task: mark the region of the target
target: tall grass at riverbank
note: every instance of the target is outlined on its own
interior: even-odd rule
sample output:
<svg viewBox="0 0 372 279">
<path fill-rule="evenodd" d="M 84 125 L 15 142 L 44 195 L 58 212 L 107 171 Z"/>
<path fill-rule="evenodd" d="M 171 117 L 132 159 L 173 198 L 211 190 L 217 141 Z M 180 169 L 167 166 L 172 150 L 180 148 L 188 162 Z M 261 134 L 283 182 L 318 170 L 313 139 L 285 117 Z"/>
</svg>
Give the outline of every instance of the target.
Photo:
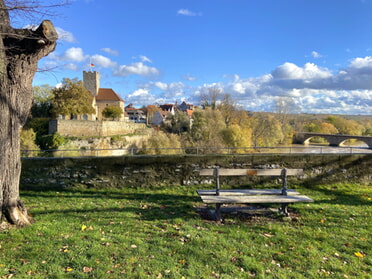
<svg viewBox="0 0 372 279">
<path fill-rule="evenodd" d="M 282 218 L 276 214 L 251 216 L 247 215 L 224 215 L 224 222 L 215 222 L 202 219 L 197 209 L 204 207 L 195 192 L 198 187 L 129 188 L 118 190 L 73 189 L 60 191 L 22 191 L 22 197 L 37 222 L 25 228 L 0 231 L 0 278 L 196 278 L 368 278 L 372 272 L 371 228 L 372 220 L 371 185 L 329 184 L 299 190 L 314 199 L 315 203 L 290 205 L 292 219 Z"/>
</svg>

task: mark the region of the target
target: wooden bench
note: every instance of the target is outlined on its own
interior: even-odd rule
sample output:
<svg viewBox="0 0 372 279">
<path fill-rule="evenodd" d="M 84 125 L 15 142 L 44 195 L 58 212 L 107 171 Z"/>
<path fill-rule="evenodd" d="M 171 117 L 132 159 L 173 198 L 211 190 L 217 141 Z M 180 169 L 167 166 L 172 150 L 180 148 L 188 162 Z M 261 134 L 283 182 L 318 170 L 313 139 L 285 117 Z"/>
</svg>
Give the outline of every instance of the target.
<svg viewBox="0 0 372 279">
<path fill-rule="evenodd" d="M 281 205 L 279 211 L 288 217 L 288 204 L 299 202 L 313 202 L 312 199 L 292 189 L 287 189 L 287 176 L 299 176 L 303 175 L 303 169 L 231 169 L 216 168 L 212 169 L 200 169 L 200 176 L 212 176 L 215 178 L 216 188 L 215 190 L 196 190 L 204 203 L 209 204 L 216 204 L 216 209 L 214 212 L 214 219 L 221 220 L 220 209 L 222 204 L 261 204 L 280 203 Z M 278 177 L 281 177 L 282 181 L 282 189 L 236 189 L 224 190 L 220 189 L 220 176 L 248 176 L 250 175 Z"/>
</svg>

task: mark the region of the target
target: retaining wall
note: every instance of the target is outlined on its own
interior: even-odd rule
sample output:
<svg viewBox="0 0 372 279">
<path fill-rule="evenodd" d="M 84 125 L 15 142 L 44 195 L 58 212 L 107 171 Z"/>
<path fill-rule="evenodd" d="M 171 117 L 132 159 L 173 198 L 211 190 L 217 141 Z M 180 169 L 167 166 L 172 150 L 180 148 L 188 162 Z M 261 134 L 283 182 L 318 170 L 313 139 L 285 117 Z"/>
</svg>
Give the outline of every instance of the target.
<svg viewBox="0 0 372 279">
<path fill-rule="evenodd" d="M 83 137 L 92 136 L 105 136 L 122 135 L 132 133 L 139 129 L 145 129 L 146 125 L 142 123 L 137 123 L 118 121 L 100 121 L 78 120 L 51 120 L 49 123 L 49 135 L 57 132 L 63 136 L 85 136 Z"/>
<path fill-rule="evenodd" d="M 205 184 L 211 184 L 213 179 L 198 176 L 200 168 L 211 168 L 217 166 L 227 168 L 303 168 L 306 176 L 299 178 L 290 178 L 290 183 L 294 183 L 306 185 L 343 182 L 370 183 L 372 176 L 372 155 L 348 155 L 344 154 L 334 155 L 302 155 L 270 155 L 250 154 L 248 155 L 206 155 L 170 156 L 132 156 L 110 157 L 60 158 L 22 158 L 21 189 L 36 189 L 51 188 L 59 189 L 72 186 L 87 187 L 102 187 L 106 188 L 163 186 Z M 233 185 L 265 183 L 265 179 L 256 177 L 226 177 L 220 183 Z M 272 183 L 273 179 L 266 179 Z M 277 184 L 281 183 L 278 178 Z"/>
</svg>

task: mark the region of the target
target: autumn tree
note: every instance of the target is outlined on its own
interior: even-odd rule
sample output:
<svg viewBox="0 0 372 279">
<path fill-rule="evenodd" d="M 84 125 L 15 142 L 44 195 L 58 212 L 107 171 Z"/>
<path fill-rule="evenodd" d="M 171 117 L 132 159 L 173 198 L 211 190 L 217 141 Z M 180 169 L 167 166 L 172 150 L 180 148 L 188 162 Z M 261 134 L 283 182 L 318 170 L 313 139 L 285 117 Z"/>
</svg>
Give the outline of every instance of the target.
<svg viewBox="0 0 372 279">
<path fill-rule="evenodd" d="M 231 95 L 227 93 L 228 94 L 224 94 L 220 103 L 219 103 L 217 107 L 221 112 L 223 116 L 225 123 L 226 127 L 228 128 L 232 120 L 234 113 L 236 110 L 236 104 Z"/>
<path fill-rule="evenodd" d="M 215 86 L 214 87 L 210 87 L 206 93 L 204 92 L 200 94 L 200 103 L 203 108 L 210 108 L 213 110 L 217 108 L 218 101 L 222 91 L 221 89 Z"/>
<path fill-rule="evenodd" d="M 175 133 L 179 135 L 190 130 L 190 119 L 185 112 L 177 110 L 174 115 L 171 116 L 169 120 L 165 126 L 166 130 L 171 133 Z"/>
<path fill-rule="evenodd" d="M 274 146 L 280 143 L 281 137 L 282 139 L 283 135 L 280 122 L 271 114 L 261 113 L 257 113 L 251 118 L 252 124 L 252 140 L 254 147 L 269 147 Z"/>
<path fill-rule="evenodd" d="M 319 133 L 328 134 L 337 134 L 338 132 L 338 130 L 333 124 L 325 122 L 322 122 L 318 120 L 316 121 L 314 121 L 304 126 L 307 132 Z"/>
<path fill-rule="evenodd" d="M 146 119 L 147 125 L 152 124 L 153 119 L 155 114 L 157 111 L 161 111 L 160 107 L 156 105 L 149 105 L 146 107 L 142 107 L 142 109 L 141 109 L 146 115 Z"/>
<path fill-rule="evenodd" d="M 28 117 L 31 109 L 33 96 L 32 81 L 37 68 L 38 61 L 43 57 L 47 55 L 55 49 L 56 43 L 58 36 L 53 24 L 49 20 L 45 20 L 35 29 L 21 29 L 13 28 L 10 21 L 9 11 L 14 11 L 21 8 L 23 12 L 38 10 L 37 0 L 27 1 L 0 0 L 0 150 L 0 220 L 2 227 L 8 224 L 27 225 L 31 223 L 31 219 L 19 195 L 19 186 L 21 169 L 20 150 L 20 132 Z"/>
<path fill-rule="evenodd" d="M 43 85 L 39 86 L 34 86 L 33 89 L 34 93 L 34 97 L 32 106 L 31 111 L 31 117 L 51 117 L 51 113 L 53 96 L 53 89 L 54 88 L 49 85 Z"/>
<path fill-rule="evenodd" d="M 143 152 L 145 154 L 157 155 L 162 154 L 179 154 L 180 152 L 181 144 L 179 138 L 179 136 L 175 134 L 168 134 L 161 131 L 158 131 L 158 132 L 150 137 L 142 144 Z"/>
<path fill-rule="evenodd" d="M 120 118 L 123 113 L 123 111 L 120 107 L 116 106 L 106 106 L 102 111 L 102 113 L 103 117 L 107 118 L 111 118 L 113 120 Z"/>
<path fill-rule="evenodd" d="M 372 136 L 372 121 L 366 119 L 362 119 L 361 122 L 361 126 L 362 124 L 365 129 L 363 135 L 370 136 Z"/>
<path fill-rule="evenodd" d="M 316 120 L 303 126 L 307 132 L 317 133 L 330 134 L 337 134 L 338 132 L 338 130 L 333 124 L 325 122 L 321 122 L 320 120 Z M 310 139 L 310 142 L 317 143 L 323 143 L 327 142 L 324 138 L 320 137 L 314 137 Z"/>
<path fill-rule="evenodd" d="M 189 132 L 189 138 L 191 146 L 206 147 L 225 147 L 221 134 L 222 129 L 224 129 L 225 125 L 224 120 L 222 114 L 219 110 L 215 110 L 208 108 L 203 110 L 201 109 L 196 109 L 193 114 L 193 122 L 191 130 Z"/>
<path fill-rule="evenodd" d="M 293 137 L 294 133 L 294 129 L 290 124 L 290 115 L 296 113 L 298 110 L 297 106 L 295 103 L 294 99 L 289 97 L 280 97 L 276 100 L 275 105 L 276 119 L 278 120 L 281 126 L 282 132 L 282 137 L 279 142 L 280 143 L 282 144 L 287 143 L 287 144 L 292 142 Z"/>
<path fill-rule="evenodd" d="M 52 101 L 52 111 L 54 115 L 61 115 L 65 116 L 67 115 L 74 116 L 78 116 L 84 114 L 91 114 L 95 112 L 93 105 L 93 97 L 85 87 L 84 88 L 83 82 L 77 79 L 71 79 L 65 78 L 63 81 L 62 86 L 57 88 L 53 89 L 53 93 L 54 97 Z"/>
<path fill-rule="evenodd" d="M 357 135 L 362 135 L 365 129 L 363 126 L 354 120 L 349 120 L 339 116 L 330 116 L 325 119 L 325 120 L 333 125 L 337 129 L 340 134 Z"/>
</svg>

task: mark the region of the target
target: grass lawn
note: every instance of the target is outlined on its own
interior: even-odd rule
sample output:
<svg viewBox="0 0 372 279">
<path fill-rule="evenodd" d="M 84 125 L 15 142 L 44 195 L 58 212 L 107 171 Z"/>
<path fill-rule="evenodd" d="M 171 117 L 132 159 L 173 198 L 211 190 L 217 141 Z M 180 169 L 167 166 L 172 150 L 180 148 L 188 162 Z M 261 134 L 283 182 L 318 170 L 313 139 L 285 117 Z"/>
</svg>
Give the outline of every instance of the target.
<svg viewBox="0 0 372 279">
<path fill-rule="evenodd" d="M 299 190 L 314 199 L 315 203 L 290 205 L 293 219 L 281 218 L 274 214 L 267 216 L 246 216 L 226 215 L 222 223 L 202 219 L 196 209 L 203 206 L 195 191 L 199 187 L 187 186 L 156 188 L 129 188 L 118 190 L 73 189 L 61 191 L 23 191 L 21 195 L 37 223 L 25 228 L 0 231 L 0 278 L 191 278 L 371 278 L 372 268 L 371 234 L 372 230 L 371 185 L 336 185 L 315 186 Z"/>
</svg>

